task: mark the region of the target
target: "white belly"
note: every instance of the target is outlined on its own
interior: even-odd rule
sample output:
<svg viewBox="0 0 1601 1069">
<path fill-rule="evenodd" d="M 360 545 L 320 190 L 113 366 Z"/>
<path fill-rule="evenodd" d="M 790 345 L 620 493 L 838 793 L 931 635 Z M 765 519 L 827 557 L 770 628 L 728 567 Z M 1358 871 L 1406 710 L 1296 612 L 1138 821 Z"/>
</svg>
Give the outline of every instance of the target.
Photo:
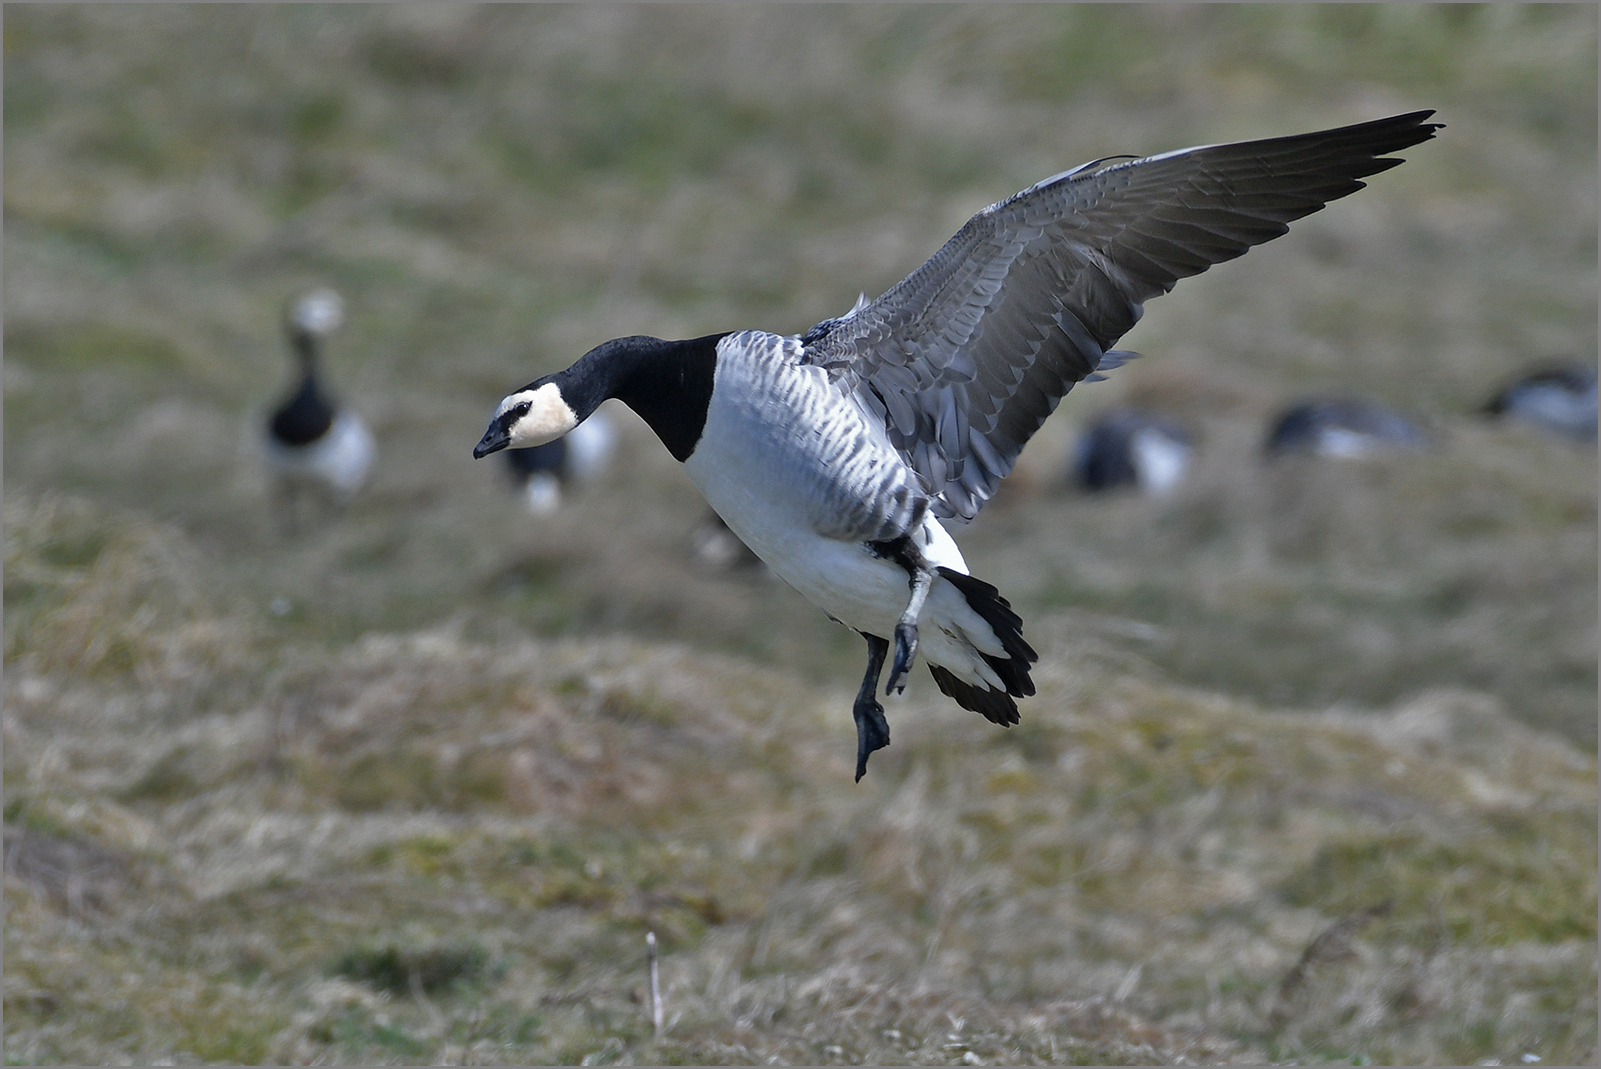
<svg viewBox="0 0 1601 1069">
<path fill-rule="evenodd" d="M 899 564 L 876 556 L 865 543 L 837 540 L 817 533 L 808 519 L 808 503 L 787 497 L 790 484 L 774 479 L 759 444 L 739 435 L 719 433 L 714 405 L 700 443 L 685 464 L 685 470 L 723 520 L 775 573 L 833 619 L 860 632 L 890 639 L 910 597 L 909 576 Z M 1005 650 L 990 628 L 953 585 L 941 578 L 935 580 L 919 620 L 919 656 L 952 672 L 965 682 L 1006 689 L 978 652 L 1004 658 Z M 955 543 L 938 521 L 929 516 L 913 538 L 933 566 L 969 571 Z"/>
</svg>

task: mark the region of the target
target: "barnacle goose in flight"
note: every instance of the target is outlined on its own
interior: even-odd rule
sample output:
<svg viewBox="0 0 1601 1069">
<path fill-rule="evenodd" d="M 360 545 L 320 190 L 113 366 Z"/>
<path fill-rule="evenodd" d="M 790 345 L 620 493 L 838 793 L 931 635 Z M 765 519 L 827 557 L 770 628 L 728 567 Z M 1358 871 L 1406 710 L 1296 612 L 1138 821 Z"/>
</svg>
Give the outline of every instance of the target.
<svg viewBox="0 0 1601 1069">
<path fill-rule="evenodd" d="M 853 710 L 858 732 L 856 779 L 890 735 L 876 686 L 893 640 L 894 656 L 886 693 L 900 692 L 920 651 L 942 692 L 1001 726 L 1018 722 L 1016 699 L 1035 693 L 1029 669 L 1038 656 L 1021 634 L 1021 620 L 994 587 L 972 576 L 942 520 L 970 521 L 1010 471 L 1025 444 L 1073 384 L 1120 364 L 1127 355 L 1112 347 L 1142 315 L 1144 303 L 1186 278 L 1287 232 L 1287 224 L 1363 187 L 1360 179 L 1400 164 L 1388 154 L 1433 138 L 1430 110 L 1330 130 L 1267 140 L 1190 148 L 1121 163 L 1098 160 L 1056 175 L 978 213 L 925 264 L 878 298 L 796 336 L 748 330 L 679 341 L 636 336 L 606 341 L 565 370 L 535 380 L 502 399 L 473 455 L 548 442 L 572 431 L 606 398 L 620 398 L 647 422 L 727 524 L 773 571 L 834 619 L 865 637 L 869 661 Z"/>
<path fill-rule="evenodd" d="M 364 483 L 376 453 L 373 435 L 357 414 L 336 404 L 324 390 L 318 372 L 321 345 L 343 323 L 343 303 L 336 291 L 319 288 L 293 299 L 286 312 L 285 324 L 299 372 L 295 387 L 268 420 L 266 443 L 268 460 L 276 474 L 278 491 L 286 522 L 290 520 L 298 498 L 306 490 L 338 504 L 346 504 Z"/>
</svg>

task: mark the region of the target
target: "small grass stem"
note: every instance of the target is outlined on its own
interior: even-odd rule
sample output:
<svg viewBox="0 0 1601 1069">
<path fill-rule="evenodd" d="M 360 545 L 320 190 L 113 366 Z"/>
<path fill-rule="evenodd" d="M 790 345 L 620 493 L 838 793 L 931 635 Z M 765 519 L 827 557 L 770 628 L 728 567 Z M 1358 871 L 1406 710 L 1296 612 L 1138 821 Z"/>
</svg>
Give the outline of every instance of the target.
<svg viewBox="0 0 1601 1069">
<path fill-rule="evenodd" d="M 663 1011 L 659 983 L 657 939 L 653 931 L 648 933 L 646 938 L 652 1020 L 654 1034 L 659 1037 L 663 1026 Z"/>
</svg>

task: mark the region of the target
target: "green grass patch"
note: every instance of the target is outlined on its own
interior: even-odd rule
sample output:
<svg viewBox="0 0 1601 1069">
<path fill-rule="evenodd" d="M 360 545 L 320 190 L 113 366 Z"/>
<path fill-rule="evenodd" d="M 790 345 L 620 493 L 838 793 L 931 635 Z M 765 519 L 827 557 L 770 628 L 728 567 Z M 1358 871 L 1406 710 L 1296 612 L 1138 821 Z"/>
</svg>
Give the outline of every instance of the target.
<svg viewBox="0 0 1601 1069">
<path fill-rule="evenodd" d="M 495 972 L 488 951 L 478 944 L 452 944 L 424 947 L 402 946 L 394 942 L 354 948 L 341 955 L 330 967 L 330 973 L 365 983 L 378 990 L 397 996 L 409 995 L 419 990 L 429 995 L 457 992 L 491 978 Z"/>
<path fill-rule="evenodd" d="M 5 334 L 6 356 L 58 373 L 72 373 L 101 368 L 128 373 L 171 376 L 182 372 L 190 361 L 183 350 L 171 340 L 119 324 L 91 321 L 52 327 L 33 325 L 7 328 Z"/>
<path fill-rule="evenodd" d="M 1342 839 L 1323 844 L 1312 859 L 1285 882 L 1283 892 L 1288 902 L 1334 915 L 1351 913 L 1384 900 L 1394 903 L 1390 923 L 1412 940 L 1437 942 L 1444 937 L 1457 944 L 1496 946 L 1528 941 L 1551 943 L 1595 939 L 1597 906 L 1595 874 L 1583 862 L 1583 828 L 1564 829 L 1579 853 L 1551 844 L 1552 818 L 1561 826 L 1573 818 L 1550 817 L 1537 835 L 1529 822 L 1519 819 L 1515 830 L 1462 842 L 1444 842 L 1413 832 L 1398 832 L 1376 838 Z"/>
</svg>

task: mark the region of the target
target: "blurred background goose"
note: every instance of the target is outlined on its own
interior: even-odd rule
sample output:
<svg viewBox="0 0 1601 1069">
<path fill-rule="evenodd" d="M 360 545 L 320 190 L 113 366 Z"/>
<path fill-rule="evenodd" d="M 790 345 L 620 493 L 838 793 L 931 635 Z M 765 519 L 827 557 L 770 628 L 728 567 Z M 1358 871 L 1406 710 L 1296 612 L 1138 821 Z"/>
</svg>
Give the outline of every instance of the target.
<svg viewBox="0 0 1601 1069">
<path fill-rule="evenodd" d="M 530 515 L 546 515 L 560 508 L 567 493 L 598 478 L 609 468 L 616 445 L 616 427 L 604 411 L 598 411 L 568 435 L 536 447 L 505 450 L 507 472 L 518 490 Z"/>
<path fill-rule="evenodd" d="M 339 293 L 322 287 L 292 299 L 284 319 L 296 370 L 294 386 L 267 422 L 266 455 L 273 472 L 280 518 L 287 526 L 294 526 L 303 501 L 309 498 L 337 506 L 346 506 L 366 482 L 377 451 L 372 433 L 356 413 L 338 404 L 328 393 L 319 376 L 322 344 L 343 324 L 344 306 Z"/>
<path fill-rule="evenodd" d="M 1302 400 L 1292 405 L 1275 420 L 1264 442 L 1264 451 L 1270 455 L 1302 453 L 1325 457 L 1350 458 L 1366 456 L 1390 450 L 1422 448 L 1429 442 L 1424 432 L 1399 412 L 1370 399 L 1358 397 L 1328 397 Z"/>
<path fill-rule="evenodd" d="M 1071 481 L 1085 491 L 1098 492 L 1128 487 L 1150 494 L 1164 494 L 1181 483 L 1190 466 L 1195 448 L 1193 437 L 1174 421 L 1156 413 L 1125 407 L 1102 413 L 1082 434 L 1072 455 Z"/>
<path fill-rule="evenodd" d="M 1484 408 L 1486 414 L 1580 440 L 1594 442 L 1597 438 L 1598 414 L 1598 383 L 1595 369 L 1576 362 L 1551 364 L 1528 372 L 1499 391 Z"/>
<path fill-rule="evenodd" d="M 705 520 L 694 528 L 690 535 L 690 545 L 693 559 L 702 566 L 715 571 L 756 570 L 767 573 L 764 563 L 728 526 L 715 511 L 709 509 Z"/>
</svg>

